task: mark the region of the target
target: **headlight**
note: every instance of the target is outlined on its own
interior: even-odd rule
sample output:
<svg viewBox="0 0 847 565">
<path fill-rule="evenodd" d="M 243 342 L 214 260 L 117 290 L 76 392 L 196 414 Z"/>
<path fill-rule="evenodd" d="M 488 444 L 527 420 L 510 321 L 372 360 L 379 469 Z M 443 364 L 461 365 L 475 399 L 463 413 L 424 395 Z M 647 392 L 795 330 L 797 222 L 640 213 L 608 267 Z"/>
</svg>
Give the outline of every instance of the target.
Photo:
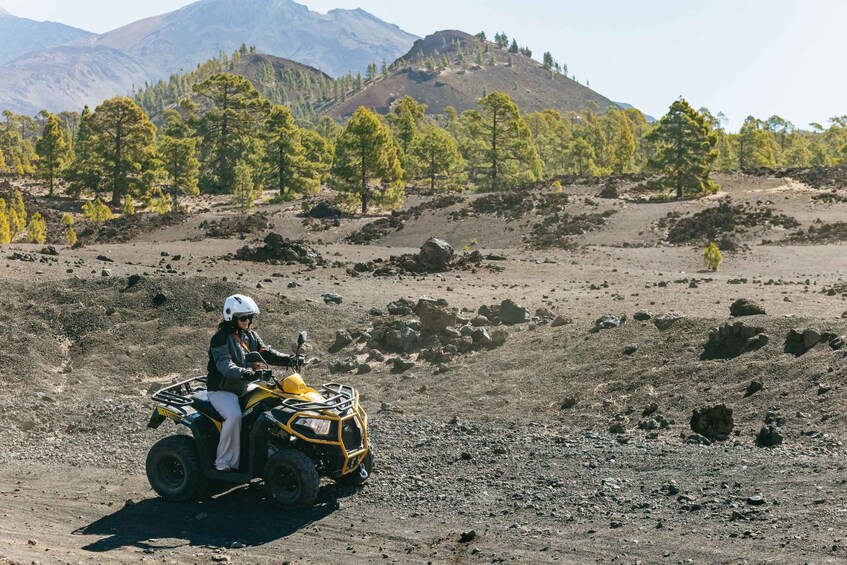
<svg viewBox="0 0 847 565">
<path fill-rule="evenodd" d="M 329 434 L 331 425 L 331 421 L 330 420 L 315 418 L 301 418 L 296 421 L 297 425 L 309 428 L 317 435 L 325 436 Z"/>
</svg>

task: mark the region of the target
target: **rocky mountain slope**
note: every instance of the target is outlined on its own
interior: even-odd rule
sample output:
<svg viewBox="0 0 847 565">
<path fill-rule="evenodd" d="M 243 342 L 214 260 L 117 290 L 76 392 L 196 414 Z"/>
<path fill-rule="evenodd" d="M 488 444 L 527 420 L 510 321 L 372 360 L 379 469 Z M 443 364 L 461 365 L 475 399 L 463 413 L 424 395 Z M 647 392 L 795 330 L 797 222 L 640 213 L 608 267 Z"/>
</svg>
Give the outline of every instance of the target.
<svg viewBox="0 0 847 565">
<path fill-rule="evenodd" d="M 95 44 L 119 49 L 145 62 L 145 66 L 161 76 L 193 67 L 199 62 L 223 52 L 232 52 L 244 43 L 255 46 L 258 51 L 294 60 L 319 69 L 333 76 L 363 70 L 373 61 L 391 61 L 406 52 L 416 37 L 361 10 L 332 10 L 326 14 L 319 14 L 292 0 L 201 0 L 171 13 L 139 21 L 105 34 L 93 40 Z"/>
<path fill-rule="evenodd" d="M 561 112 L 578 111 L 588 108 L 600 111 L 617 104 L 604 96 L 564 76 L 545 69 L 538 61 L 519 53 L 513 54 L 463 32 L 450 30 L 437 32 L 417 41 L 409 52 L 393 64 L 388 77 L 378 80 L 356 95 L 329 109 L 331 115 L 341 118 L 351 115 L 361 105 L 386 113 L 394 102 L 407 95 L 427 104 L 429 113 L 441 114 L 446 106 L 454 106 L 458 112 L 475 107 L 478 99 L 494 91 L 506 92 L 523 112 L 527 113 L 550 108 Z M 450 61 L 442 71 L 427 68 L 428 61 Z"/>
<path fill-rule="evenodd" d="M 153 78 L 148 71 L 132 57 L 120 51 L 102 46 L 61 46 L 30 53 L 0 67 L 0 108 L 32 115 L 45 108 L 53 111 L 72 110 L 79 111 L 87 104 L 93 108 L 104 100 L 116 95 L 129 93 L 136 87 Z"/>
<path fill-rule="evenodd" d="M 44 107 L 53 111 L 80 110 L 83 104 L 95 105 L 110 96 L 130 93 L 134 84 L 136 88 L 180 71 L 192 69 L 199 63 L 222 52 L 231 53 L 243 44 L 256 46 L 259 51 L 298 61 L 334 76 L 346 73 L 363 71 L 371 62 L 392 61 L 407 51 L 416 37 L 361 10 L 332 10 L 326 14 L 320 14 L 290 0 L 201 0 L 174 12 L 141 20 L 100 36 L 87 37 L 78 41 L 70 51 L 37 51 L 27 58 L 0 67 L 0 82 L 10 86 L 0 88 L 0 108 L 31 114 Z M 0 45 L 4 41 L 0 27 Z"/>
<path fill-rule="evenodd" d="M 91 32 L 54 22 L 39 22 L 24 18 L 17 17 L 0 7 L 0 65 L 9 62 L 26 53 L 47 49 L 91 36 Z"/>
</svg>

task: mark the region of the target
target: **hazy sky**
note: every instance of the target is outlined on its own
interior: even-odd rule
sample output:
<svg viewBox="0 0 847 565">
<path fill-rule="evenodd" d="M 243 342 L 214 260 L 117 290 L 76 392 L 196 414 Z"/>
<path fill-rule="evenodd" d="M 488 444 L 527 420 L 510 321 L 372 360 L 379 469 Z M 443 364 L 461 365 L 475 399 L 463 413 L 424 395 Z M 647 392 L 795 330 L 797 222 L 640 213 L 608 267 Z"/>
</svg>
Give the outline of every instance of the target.
<svg viewBox="0 0 847 565">
<path fill-rule="evenodd" d="M 847 0 L 579 0 L 429 0 L 423 4 L 387 0 L 301 0 L 313 10 L 323 13 L 333 8 L 361 8 L 420 37 L 441 29 L 460 29 L 473 34 L 484 30 L 490 38 L 499 30 L 532 49 L 535 59 L 548 50 L 583 84 L 589 79 L 591 88 L 616 101 L 629 102 L 645 112 L 659 118 L 679 95 L 696 107 L 708 107 L 713 113 L 724 112 L 730 120 L 729 129 L 736 129 L 748 114 L 763 118 L 777 113 L 803 128 L 813 121 L 825 124 L 831 116 L 847 114 L 847 73 L 844 69 L 843 25 L 847 20 Z M 118 2 L 111 0 L 0 0 L 0 6 L 20 17 L 57 21 L 96 32 L 107 31 L 141 18 L 167 12 L 191 3 L 185 0 L 146 0 L 142 2 Z"/>
</svg>

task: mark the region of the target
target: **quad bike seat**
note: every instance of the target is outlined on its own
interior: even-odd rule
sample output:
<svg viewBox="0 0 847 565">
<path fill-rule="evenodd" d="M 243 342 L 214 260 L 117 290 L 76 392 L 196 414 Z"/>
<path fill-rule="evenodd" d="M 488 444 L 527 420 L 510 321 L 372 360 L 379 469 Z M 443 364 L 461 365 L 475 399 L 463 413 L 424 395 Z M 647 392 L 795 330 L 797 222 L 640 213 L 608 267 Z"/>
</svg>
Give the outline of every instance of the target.
<svg viewBox="0 0 847 565">
<path fill-rule="evenodd" d="M 220 414 L 214 407 L 208 398 L 208 394 L 206 390 L 202 390 L 194 393 L 191 397 L 193 407 L 199 412 L 218 422 L 223 422 L 224 418 Z"/>
<path fill-rule="evenodd" d="M 224 418 L 214 407 L 208 398 L 208 390 L 200 390 L 191 395 L 192 406 L 199 412 L 219 422 L 223 422 Z M 249 398 L 249 393 L 256 389 L 258 385 L 251 383 L 246 386 L 244 394 L 240 396 L 239 401 L 240 406 L 243 411 Z"/>
</svg>

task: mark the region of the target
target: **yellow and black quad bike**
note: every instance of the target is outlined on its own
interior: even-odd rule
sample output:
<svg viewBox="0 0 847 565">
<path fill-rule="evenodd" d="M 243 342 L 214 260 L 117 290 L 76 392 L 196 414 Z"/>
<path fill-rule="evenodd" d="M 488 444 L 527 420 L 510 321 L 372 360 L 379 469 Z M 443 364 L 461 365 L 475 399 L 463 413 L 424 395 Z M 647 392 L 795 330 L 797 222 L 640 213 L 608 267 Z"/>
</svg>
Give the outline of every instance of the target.
<svg viewBox="0 0 847 565">
<path fill-rule="evenodd" d="M 367 433 L 367 415 L 360 405 L 358 392 L 351 387 L 335 383 L 324 384 L 316 390 L 306 386 L 299 372 L 306 360 L 299 352 L 306 339 L 306 332 L 301 332 L 290 368 L 294 370 L 281 380 L 269 370 L 257 371 L 258 380 L 249 383 L 240 398 L 242 416 L 240 469 L 224 472 L 215 469 L 214 464 L 223 419 L 208 400 L 205 376 L 185 380 L 159 390 L 152 397 L 156 406 L 147 427 L 156 428 L 167 419 L 187 427 L 191 433 L 168 436 L 155 443 L 147 455 L 146 470 L 151 487 L 163 498 L 172 502 L 197 499 L 211 480 L 243 484 L 262 477 L 269 495 L 283 508 L 303 508 L 313 505 L 318 495 L 321 475 L 342 484 L 359 485 L 366 481 L 372 472 L 373 460 Z M 263 362 L 259 353 L 250 353 L 246 359 L 252 363 Z"/>
</svg>

